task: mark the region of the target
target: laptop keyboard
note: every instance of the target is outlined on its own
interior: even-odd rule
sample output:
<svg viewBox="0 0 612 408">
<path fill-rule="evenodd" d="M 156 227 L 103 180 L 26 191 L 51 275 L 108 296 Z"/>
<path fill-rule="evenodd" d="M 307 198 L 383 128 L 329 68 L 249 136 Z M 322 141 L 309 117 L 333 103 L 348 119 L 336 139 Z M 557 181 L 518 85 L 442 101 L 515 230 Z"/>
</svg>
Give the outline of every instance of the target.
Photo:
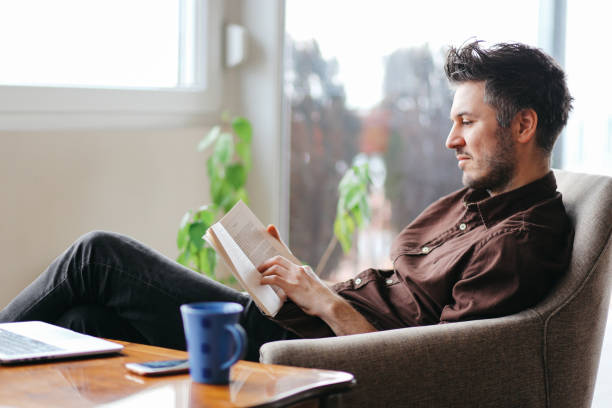
<svg viewBox="0 0 612 408">
<path fill-rule="evenodd" d="M 13 355 L 28 354 L 44 352 L 60 351 L 62 349 L 58 347 L 8 331 L 0 329 L 0 353 L 7 355 Z"/>
</svg>

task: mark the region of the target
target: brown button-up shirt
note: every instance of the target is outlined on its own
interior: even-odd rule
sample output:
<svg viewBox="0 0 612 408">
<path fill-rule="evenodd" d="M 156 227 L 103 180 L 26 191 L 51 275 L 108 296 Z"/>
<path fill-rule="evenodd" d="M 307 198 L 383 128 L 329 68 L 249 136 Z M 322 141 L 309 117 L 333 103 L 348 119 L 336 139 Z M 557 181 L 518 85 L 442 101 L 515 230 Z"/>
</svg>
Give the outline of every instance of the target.
<svg viewBox="0 0 612 408">
<path fill-rule="evenodd" d="M 551 171 L 545 177 L 515 190 L 491 197 L 487 192 L 465 188 L 440 199 L 425 210 L 399 234 L 391 248 L 394 270 L 367 269 L 352 279 L 333 286 L 337 293 L 346 299 L 379 330 L 451 322 L 508 315 L 530 307 L 543 298 L 568 265 L 573 237 L 571 226 L 562 203 L 561 194 L 557 192 L 554 175 Z M 294 305 L 285 305 L 277 317 L 281 324 L 303 337 L 315 337 L 331 334 L 327 326 L 322 327 L 301 314 Z"/>
</svg>

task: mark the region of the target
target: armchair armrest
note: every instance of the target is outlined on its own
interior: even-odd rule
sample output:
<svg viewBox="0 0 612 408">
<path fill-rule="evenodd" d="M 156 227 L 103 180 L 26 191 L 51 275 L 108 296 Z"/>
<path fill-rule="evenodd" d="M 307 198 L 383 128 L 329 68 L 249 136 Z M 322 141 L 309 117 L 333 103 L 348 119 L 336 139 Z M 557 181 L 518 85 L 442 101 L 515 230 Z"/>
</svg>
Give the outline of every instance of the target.
<svg viewBox="0 0 612 408">
<path fill-rule="evenodd" d="M 542 367 L 543 337 L 539 315 L 531 310 L 516 315 L 493 319 L 402 329 L 332 338 L 282 341 L 265 344 L 260 351 L 260 361 L 270 363 L 346 371 L 354 374 L 357 381 L 357 388 L 345 397 L 348 406 L 401 406 L 422 407 L 441 406 L 465 407 L 546 406 L 546 386 Z"/>
</svg>

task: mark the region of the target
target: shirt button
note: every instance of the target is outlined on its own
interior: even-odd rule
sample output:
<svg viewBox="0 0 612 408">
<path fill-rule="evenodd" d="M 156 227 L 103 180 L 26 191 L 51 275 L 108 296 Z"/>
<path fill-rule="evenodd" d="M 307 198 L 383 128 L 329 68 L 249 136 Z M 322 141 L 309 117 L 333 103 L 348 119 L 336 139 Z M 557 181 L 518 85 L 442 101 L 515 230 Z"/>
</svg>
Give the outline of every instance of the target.
<svg viewBox="0 0 612 408">
<path fill-rule="evenodd" d="M 430 248 L 426 246 L 424 246 L 423 248 L 422 246 L 421 252 L 424 254 L 428 254 L 430 252 Z"/>
<path fill-rule="evenodd" d="M 393 280 L 391 279 L 387 279 L 386 282 L 387 285 L 391 285 L 393 282 Z"/>
<path fill-rule="evenodd" d="M 461 223 L 459 226 L 459 229 L 462 231 L 464 231 L 467 227 L 465 223 Z"/>
<path fill-rule="evenodd" d="M 358 279 L 355 279 L 354 283 L 357 285 L 361 284 L 362 280 L 360 278 L 356 278 Z"/>
</svg>

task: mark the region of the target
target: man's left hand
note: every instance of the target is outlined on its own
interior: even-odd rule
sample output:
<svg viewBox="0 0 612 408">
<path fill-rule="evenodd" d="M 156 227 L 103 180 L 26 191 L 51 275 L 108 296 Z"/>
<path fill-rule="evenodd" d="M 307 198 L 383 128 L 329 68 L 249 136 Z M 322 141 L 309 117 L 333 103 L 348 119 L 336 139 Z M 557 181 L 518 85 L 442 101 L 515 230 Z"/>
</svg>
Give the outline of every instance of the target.
<svg viewBox="0 0 612 408">
<path fill-rule="evenodd" d="M 269 259 L 259 266 L 258 269 L 262 275 L 261 284 L 265 284 L 274 285 L 278 287 L 295 303 L 308 314 L 323 317 L 327 312 L 326 308 L 334 301 L 337 296 L 328 286 L 323 283 L 310 267 L 296 265 L 280 255 Z"/>
</svg>

